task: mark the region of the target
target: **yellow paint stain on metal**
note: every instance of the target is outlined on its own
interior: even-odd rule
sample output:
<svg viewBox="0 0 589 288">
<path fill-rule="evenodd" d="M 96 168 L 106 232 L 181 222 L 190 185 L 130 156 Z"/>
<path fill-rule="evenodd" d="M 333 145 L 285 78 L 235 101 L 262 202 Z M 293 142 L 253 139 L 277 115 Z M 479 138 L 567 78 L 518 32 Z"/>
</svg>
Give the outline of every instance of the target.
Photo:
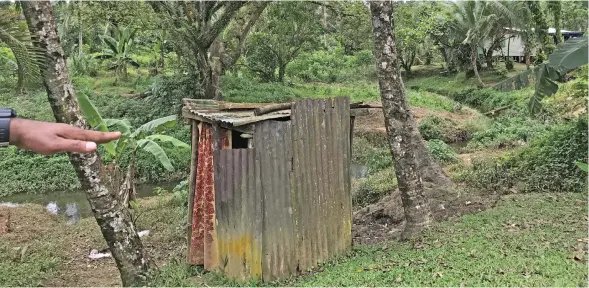
<svg viewBox="0 0 589 288">
<path fill-rule="evenodd" d="M 262 274 L 262 268 L 260 259 L 261 255 L 261 247 L 257 247 L 254 242 L 252 235 L 236 235 L 236 237 L 232 239 L 216 239 L 219 246 L 223 245 L 228 248 L 225 252 L 227 254 L 220 257 L 228 257 L 228 264 L 224 271 L 228 277 L 246 280 L 251 279 L 260 278 Z"/>
</svg>

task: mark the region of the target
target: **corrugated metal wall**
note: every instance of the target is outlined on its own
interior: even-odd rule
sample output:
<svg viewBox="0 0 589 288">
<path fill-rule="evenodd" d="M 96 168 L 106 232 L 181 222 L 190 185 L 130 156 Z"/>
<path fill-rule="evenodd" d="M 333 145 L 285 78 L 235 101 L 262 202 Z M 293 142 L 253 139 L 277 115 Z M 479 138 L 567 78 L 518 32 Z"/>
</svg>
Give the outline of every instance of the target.
<svg viewBox="0 0 589 288">
<path fill-rule="evenodd" d="M 351 202 L 349 168 L 349 163 L 351 154 L 350 141 L 350 129 L 349 100 L 346 96 L 340 98 L 320 100 L 308 99 L 300 101 L 294 104 L 291 116 L 292 125 L 293 167 L 292 195 L 295 203 L 295 229 L 298 241 L 297 250 L 300 270 L 307 270 L 349 249 L 352 243 L 351 232 Z"/>
<path fill-rule="evenodd" d="M 215 151 L 214 181 L 216 225 L 217 263 L 216 267 L 205 265 L 206 269 L 218 268 L 229 277 L 243 280 L 262 277 L 265 282 L 289 276 L 314 267 L 346 251 L 351 248 L 351 204 L 349 166 L 351 154 L 349 100 L 346 96 L 334 99 L 318 100 L 307 99 L 296 103 L 292 109 L 291 122 L 267 121 L 258 123 L 254 129 L 253 148 Z M 210 172 L 212 160 L 201 160 L 212 154 L 210 137 L 210 131 L 203 129 L 200 143 L 210 143 L 198 148 L 205 150 L 202 157 L 200 150 L 198 167 Z M 200 184 L 203 173 L 198 172 L 197 189 L 208 189 L 206 177 Z M 195 196 L 194 220 L 198 211 Z M 198 227 L 193 225 L 193 235 Z"/>
<path fill-rule="evenodd" d="M 251 278 L 260 278 L 262 274 L 262 226 L 263 210 L 262 187 L 258 160 L 256 164 L 255 153 L 253 149 L 233 149 L 229 150 L 216 151 L 215 156 L 219 169 L 215 169 L 215 178 L 224 180 L 215 182 L 216 198 L 216 209 L 217 243 L 219 259 L 219 269 L 230 278 L 245 280 Z"/>
<path fill-rule="evenodd" d="M 262 258 L 263 280 L 267 281 L 276 279 L 282 276 L 295 274 L 297 268 L 296 249 L 296 240 L 293 221 L 293 206 L 291 202 L 291 175 L 292 171 L 291 122 L 264 121 L 256 125 L 254 133 L 254 146 L 256 150 L 256 159 L 259 159 L 262 179 L 262 190 L 264 210 L 262 237 L 263 237 Z"/>
</svg>

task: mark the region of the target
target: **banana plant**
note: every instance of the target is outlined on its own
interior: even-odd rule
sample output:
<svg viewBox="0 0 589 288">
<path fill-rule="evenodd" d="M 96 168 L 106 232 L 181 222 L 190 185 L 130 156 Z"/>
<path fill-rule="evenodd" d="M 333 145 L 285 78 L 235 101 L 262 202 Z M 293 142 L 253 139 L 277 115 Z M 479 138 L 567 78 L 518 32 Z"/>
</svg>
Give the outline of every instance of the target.
<svg viewBox="0 0 589 288">
<path fill-rule="evenodd" d="M 79 92 L 78 99 L 81 108 L 90 125 L 95 129 L 101 131 L 117 131 L 121 132 L 121 137 L 117 140 L 103 145 L 107 153 L 112 160 L 115 167 L 114 171 L 120 171 L 119 166 L 121 158 L 125 153 L 130 153 L 130 158 L 128 167 L 124 178 L 123 183 L 115 183 L 119 189 L 119 198 L 125 205 L 136 196 L 135 171 L 135 164 L 137 151 L 142 150 L 152 154 L 166 170 L 173 172 L 174 168 L 165 151 L 159 144 L 165 142 L 170 143 L 176 147 L 184 149 L 190 148 L 189 145 L 173 137 L 158 133 L 166 129 L 175 126 L 177 122 L 177 117 L 173 115 L 156 119 L 142 125 L 134 130 L 128 120 L 124 119 L 103 119 L 96 108 L 85 94 Z M 119 179 L 118 175 L 113 175 L 112 179 Z"/>
<path fill-rule="evenodd" d="M 529 110 L 533 115 L 542 109 L 540 100 L 553 95 L 558 91 L 558 85 L 556 81 L 561 78 L 570 71 L 581 66 L 588 64 L 588 37 L 578 37 L 559 43 L 551 55 L 549 55 L 547 62 L 543 63 L 532 70 L 525 71 L 513 77 L 507 79 L 497 84 L 494 89 L 508 92 L 513 90 L 517 90 L 530 85 L 529 77 L 535 76 L 535 91 L 529 102 Z"/>
<path fill-rule="evenodd" d="M 134 43 L 135 35 L 138 29 L 118 28 L 113 26 L 112 30 L 114 37 L 107 35 L 101 36 L 102 40 L 109 47 L 100 54 L 96 55 L 95 58 L 102 59 L 107 59 L 111 60 L 109 68 L 110 70 L 114 70 L 119 79 L 125 79 L 127 76 L 127 66 L 130 65 L 135 67 L 139 67 L 139 63 L 132 59 L 130 55 L 134 47 Z"/>
<path fill-rule="evenodd" d="M 130 153 L 130 158 L 126 176 L 123 185 L 122 197 L 124 203 L 133 199 L 136 194 L 135 177 L 135 168 L 136 154 L 138 150 L 143 150 L 152 154 L 166 170 L 173 172 L 174 168 L 166 153 L 159 143 L 167 142 L 179 148 L 188 149 L 189 145 L 173 137 L 162 134 L 153 134 L 161 131 L 166 128 L 170 128 L 176 125 L 177 119 L 175 115 L 168 116 L 156 119 L 144 124 L 137 129 L 133 129 L 128 120 L 124 119 L 104 119 L 105 125 L 115 131 L 120 131 L 122 135 L 118 140 L 114 141 L 114 162 L 119 163 L 120 157 L 126 153 Z M 127 193 L 123 192 L 126 189 Z"/>
</svg>

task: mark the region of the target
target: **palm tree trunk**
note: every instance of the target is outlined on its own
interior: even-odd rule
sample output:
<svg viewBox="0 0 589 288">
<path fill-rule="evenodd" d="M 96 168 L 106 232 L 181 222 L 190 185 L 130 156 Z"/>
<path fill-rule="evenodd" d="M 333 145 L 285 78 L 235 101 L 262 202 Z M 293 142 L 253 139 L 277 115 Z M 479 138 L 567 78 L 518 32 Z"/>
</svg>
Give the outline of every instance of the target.
<svg viewBox="0 0 589 288">
<path fill-rule="evenodd" d="M 530 49 L 528 45 L 527 44 L 524 48 L 524 54 L 526 66 L 527 71 L 528 70 L 530 70 L 531 61 L 530 60 Z"/>
<path fill-rule="evenodd" d="M 86 194 L 96 220 L 115 260 L 120 273 L 123 286 L 144 286 L 148 267 L 148 260 L 145 255 L 142 243 L 137 234 L 129 210 L 118 201 L 116 193 L 107 184 L 108 175 L 97 152 L 84 154 L 74 153 L 67 154 L 77 173 L 78 178 Z M 65 123 L 82 128 L 89 128 L 80 110 L 69 76 L 66 63 L 66 58 L 60 43 L 50 1 L 22 1 L 22 6 L 31 34 L 36 36 L 36 44 L 45 50 L 46 68 L 42 71 L 44 84 L 47 91 L 50 104 L 57 122 Z"/>
<path fill-rule="evenodd" d="M 390 148 L 395 165 L 395 172 L 399 185 L 406 221 L 406 225 L 402 235 L 402 239 L 410 239 L 420 234 L 423 229 L 429 225 L 431 216 L 428 200 L 424 195 L 424 190 L 418 164 L 417 153 L 420 143 L 414 139 L 413 133 L 416 129 L 412 113 L 409 108 L 404 86 L 398 66 L 398 58 L 395 44 L 393 10 L 390 2 L 370 2 L 373 28 L 373 49 L 376 60 L 379 77 L 379 84 Z"/>
<path fill-rule="evenodd" d="M 470 54 L 472 68 L 474 72 L 476 79 L 478 88 L 483 88 L 484 86 L 484 84 L 481 79 L 478 71 L 477 62 L 477 48 L 476 44 L 472 44 L 471 47 L 471 56 Z"/>
</svg>

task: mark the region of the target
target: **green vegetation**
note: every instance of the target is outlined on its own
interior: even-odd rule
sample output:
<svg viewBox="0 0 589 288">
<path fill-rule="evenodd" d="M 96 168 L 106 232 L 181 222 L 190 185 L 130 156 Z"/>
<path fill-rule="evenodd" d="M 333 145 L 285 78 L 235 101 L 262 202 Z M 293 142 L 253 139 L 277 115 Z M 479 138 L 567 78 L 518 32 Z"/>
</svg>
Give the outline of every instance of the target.
<svg viewBox="0 0 589 288">
<path fill-rule="evenodd" d="M 588 80 L 586 60 L 586 37 L 556 46 L 546 29 L 587 31 L 587 9 L 582 2 L 567 2 L 567 10 L 544 2 L 400 2 L 395 9 L 396 46 L 408 99 L 417 125 L 430 153 L 457 185 L 458 195 L 488 198 L 492 195 L 503 195 L 496 208 L 437 224 L 415 243 L 393 242 L 354 246 L 354 250 L 306 275 L 268 284 L 276 286 L 581 286 L 587 281 L 586 223 L 587 205 Z M 156 197 L 138 200 L 134 207 L 138 229 L 150 229 L 152 233 L 142 240 L 155 264 L 149 275 L 149 286 L 257 286 L 263 283 L 230 281 L 218 273 L 185 265 L 190 149 L 190 131 L 187 125 L 166 125 L 179 116 L 182 98 L 212 98 L 217 90 L 225 101 L 263 103 L 293 102 L 300 99 L 349 96 L 351 101 L 380 102 L 378 76 L 372 49 L 371 12 L 363 2 L 240 3 L 235 1 L 210 13 L 192 13 L 206 5 L 196 2 L 139 2 L 57 1 L 54 7 L 61 42 L 66 52 L 70 76 L 83 108 L 91 101 L 104 122 L 103 128 L 94 120 L 92 127 L 124 131 L 125 137 L 110 146 L 99 146 L 103 162 L 127 167 L 133 162 L 136 182 L 183 181 L 171 191 L 156 189 Z M 86 218 L 68 227 L 61 215 L 51 215 L 40 206 L 30 205 L 14 208 L 0 207 L 0 231 L 9 210 L 15 231 L 0 235 L 0 286 L 119 286 L 112 260 L 85 262 L 89 250 L 107 247 L 93 218 Z M 14 108 L 22 118 L 50 121 L 54 119 L 45 91 L 33 69 L 40 63 L 31 45 L 20 10 L 12 3 L 0 3 L 0 107 Z M 354 210 L 376 203 L 399 187 L 380 110 L 374 110 L 365 118 L 356 118 L 351 161 L 359 174 L 351 181 Z M 0 196 L 76 191 L 81 188 L 67 154 L 43 156 L 11 147 L 0 149 Z M 506 46 L 513 37 L 521 37 L 524 61 L 497 55 L 515 54 Z M 433 195 L 433 201 L 447 201 L 450 215 L 454 195 Z M 542 113 L 530 114 L 530 99 L 540 107 Z M 218 32 L 213 27 L 225 21 L 229 24 Z M 532 76 L 528 88 L 521 75 Z"/>
<path fill-rule="evenodd" d="M 504 286 L 509 285 L 532 286 L 583 286 L 588 276 L 586 266 L 586 222 L 580 215 L 587 215 L 586 194 L 564 193 L 557 196 L 542 194 L 513 195 L 503 200 L 494 208 L 477 214 L 465 216 L 458 220 L 440 223 L 426 233 L 422 239 L 409 243 L 389 242 L 376 245 L 357 245 L 349 255 L 325 264 L 314 273 L 270 284 L 274 286 L 353 286 L 357 285 L 384 286 L 393 284 L 400 286 L 452 286 L 467 285 Z M 252 286 L 260 283 L 252 282 L 243 283 L 229 280 L 216 273 L 205 273 L 201 270 L 183 265 L 180 261 L 171 263 L 152 275 L 152 285 L 183 286 Z"/>
<path fill-rule="evenodd" d="M 447 144 L 442 141 L 437 139 L 427 141 L 427 146 L 426 146 L 430 154 L 437 160 L 443 163 L 450 163 L 458 161 L 455 151 Z"/>
</svg>

